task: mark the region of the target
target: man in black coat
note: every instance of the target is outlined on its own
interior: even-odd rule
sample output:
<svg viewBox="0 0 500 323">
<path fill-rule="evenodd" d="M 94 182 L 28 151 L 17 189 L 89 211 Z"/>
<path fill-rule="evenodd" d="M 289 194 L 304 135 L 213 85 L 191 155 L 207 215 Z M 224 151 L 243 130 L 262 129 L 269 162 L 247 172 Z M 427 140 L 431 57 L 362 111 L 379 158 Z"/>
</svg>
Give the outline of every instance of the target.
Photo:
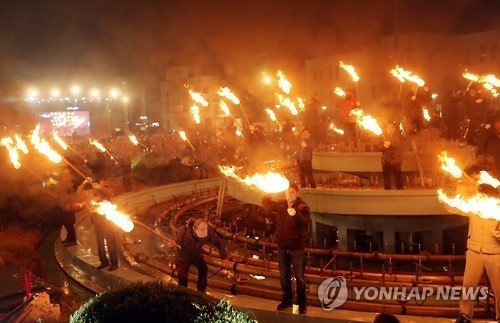
<svg viewBox="0 0 500 323">
<path fill-rule="evenodd" d="M 189 219 L 188 223 L 178 228 L 176 235 L 176 242 L 180 248 L 179 252 L 176 259 L 176 268 L 178 275 L 178 282 L 180 286 L 188 287 L 189 268 L 193 264 L 198 270 L 198 276 L 197 291 L 206 292 L 207 282 L 207 277 L 208 269 L 202 253 L 202 248 L 205 243 L 212 243 L 218 250 L 223 263 L 223 267 L 228 267 L 231 263 L 227 260 L 228 254 L 225 246 L 222 240 L 208 226 L 207 222 L 202 219 Z"/>
<path fill-rule="evenodd" d="M 403 159 L 403 142 L 400 134 L 396 131 L 396 127 L 393 123 L 389 123 L 386 127 L 383 137 L 384 142 L 383 143 L 382 156 L 381 160 L 384 179 L 384 188 L 388 190 L 392 188 L 391 176 L 394 175 L 397 189 L 403 189 L 403 180 L 401 168 Z"/>
<path fill-rule="evenodd" d="M 307 177 L 307 182 L 311 188 L 316 188 L 315 180 L 313 175 L 312 158 L 313 152 L 315 148 L 315 142 L 311 138 L 311 133 L 307 130 L 303 130 L 301 137 L 301 141 L 298 148 L 296 155 L 298 166 L 301 187 L 306 187 L 306 179 Z"/>
<path fill-rule="evenodd" d="M 308 229 L 308 225 L 310 217 L 310 212 L 308 204 L 298 196 L 298 185 L 292 184 L 286 192 L 286 200 L 282 200 L 277 202 L 272 201 L 270 197 L 264 197 L 262 201 L 263 207 L 271 212 L 276 212 L 276 223 L 275 240 L 278 246 L 278 250 L 280 279 L 283 295 L 281 303 L 278 305 L 277 310 L 281 311 L 293 305 L 293 293 L 291 279 L 291 266 L 295 273 L 297 292 L 297 298 L 300 314 L 306 314 L 307 310 L 306 303 L 307 299 L 306 294 L 306 285 L 304 277 L 305 265 L 304 249 L 305 247 L 305 235 Z"/>
</svg>

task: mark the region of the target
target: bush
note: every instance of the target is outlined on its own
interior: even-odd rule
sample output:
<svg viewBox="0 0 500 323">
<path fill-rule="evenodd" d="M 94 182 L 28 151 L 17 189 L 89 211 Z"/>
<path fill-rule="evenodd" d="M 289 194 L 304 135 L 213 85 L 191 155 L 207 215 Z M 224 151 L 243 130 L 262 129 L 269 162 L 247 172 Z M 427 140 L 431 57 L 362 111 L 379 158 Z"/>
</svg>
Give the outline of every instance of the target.
<svg viewBox="0 0 500 323">
<path fill-rule="evenodd" d="M 170 284 L 166 284 L 158 282 L 147 282 L 134 284 L 117 290 L 104 293 L 97 296 L 86 303 L 71 316 L 70 323 L 81 322 L 87 323 L 102 322 L 219 322 L 255 322 L 245 313 L 241 312 L 233 307 L 226 301 L 217 301 L 216 299 L 189 289 Z"/>
</svg>

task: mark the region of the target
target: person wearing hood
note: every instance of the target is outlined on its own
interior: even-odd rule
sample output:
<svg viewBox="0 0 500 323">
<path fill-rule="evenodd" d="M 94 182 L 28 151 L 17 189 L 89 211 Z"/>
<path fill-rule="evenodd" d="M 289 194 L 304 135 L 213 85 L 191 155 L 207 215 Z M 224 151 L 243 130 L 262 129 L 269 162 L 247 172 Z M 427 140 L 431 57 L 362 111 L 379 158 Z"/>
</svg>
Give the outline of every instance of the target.
<svg viewBox="0 0 500 323">
<path fill-rule="evenodd" d="M 297 290 L 297 298 L 300 314 L 306 314 L 307 310 L 306 303 L 307 299 L 306 294 L 306 285 L 304 276 L 305 266 L 305 256 L 304 252 L 305 244 L 305 238 L 308 227 L 310 216 L 310 210 L 307 204 L 298 194 L 298 184 L 293 184 L 286 190 L 286 200 L 272 201 L 269 196 L 265 196 L 262 201 L 263 207 L 270 212 L 276 213 L 276 222 L 275 241 L 278 246 L 278 257 L 281 287 L 283 291 L 282 302 L 278 305 L 277 310 L 281 311 L 293 305 L 293 294 L 291 278 L 292 268 L 295 274 Z"/>
<path fill-rule="evenodd" d="M 218 249 L 222 262 L 222 267 L 227 267 L 231 266 L 231 262 L 227 260 L 228 254 L 225 245 L 215 232 L 210 228 L 205 220 L 200 218 L 196 220 L 190 218 L 187 223 L 176 230 L 176 241 L 177 245 L 180 249 L 176 259 L 176 268 L 178 276 L 178 282 L 180 286 L 187 287 L 188 285 L 189 269 L 192 264 L 198 269 L 198 275 L 197 290 L 205 293 L 207 285 L 207 277 L 208 269 L 202 253 L 204 244 L 209 243 L 213 245 Z"/>
</svg>

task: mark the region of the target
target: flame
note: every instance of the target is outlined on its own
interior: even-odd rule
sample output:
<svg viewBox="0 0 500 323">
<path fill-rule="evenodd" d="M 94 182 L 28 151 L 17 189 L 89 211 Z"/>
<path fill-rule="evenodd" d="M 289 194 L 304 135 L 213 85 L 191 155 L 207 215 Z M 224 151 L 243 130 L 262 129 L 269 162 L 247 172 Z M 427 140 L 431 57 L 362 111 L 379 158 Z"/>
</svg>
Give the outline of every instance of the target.
<svg viewBox="0 0 500 323">
<path fill-rule="evenodd" d="M 61 155 L 51 148 L 49 143 L 44 139 L 39 136 L 40 127 L 38 124 L 33 131 L 31 137 L 31 143 L 35 148 L 38 152 L 46 156 L 51 162 L 55 163 L 59 163 L 63 160 L 62 159 Z"/>
<path fill-rule="evenodd" d="M 462 75 L 464 78 L 473 82 L 478 82 L 479 80 L 479 76 L 471 73 L 466 70 L 465 70 L 463 74 Z"/>
<path fill-rule="evenodd" d="M 63 150 L 67 150 L 68 148 L 67 144 L 59 137 L 57 131 L 54 131 L 52 134 L 52 139 L 58 143 L 61 147 Z"/>
<path fill-rule="evenodd" d="M 135 135 L 129 135 L 129 138 L 131 142 L 135 145 L 138 145 L 139 143 L 139 142 L 136 137 Z"/>
<path fill-rule="evenodd" d="M 197 103 L 198 103 L 204 107 L 207 107 L 208 105 L 208 101 L 205 100 L 201 94 L 202 93 L 191 91 L 193 90 L 189 89 L 189 93 L 192 99 Z"/>
<path fill-rule="evenodd" d="M 426 108 L 422 108 L 423 116 L 425 120 L 429 122 L 431 119 L 431 117 L 428 109 Z"/>
<path fill-rule="evenodd" d="M 113 223 L 125 232 L 131 232 L 134 228 L 134 223 L 130 220 L 129 216 L 117 210 L 117 206 L 113 203 L 108 201 L 104 201 L 100 202 L 92 201 L 92 205 L 96 206 L 96 212 L 101 215 L 105 216 L 105 218 Z"/>
<path fill-rule="evenodd" d="M 288 98 L 278 93 L 276 93 L 274 94 L 278 97 L 280 104 L 288 108 L 291 114 L 295 116 L 299 115 L 298 114 L 298 111 L 293 102 Z"/>
<path fill-rule="evenodd" d="M 332 130 L 337 133 L 341 135 L 344 135 L 344 130 L 341 129 L 336 127 L 332 122 L 329 126 L 329 129 Z"/>
<path fill-rule="evenodd" d="M 441 163 L 441 169 L 453 176 L 454 178 L 458 179 L 462 177 L 463 173 L 461 169 L 456 163 L 455 159 L 448 156 L 446 151 L 442 151 L 438 156 L 438 158 Z"/>
<path fill-rule="evenodd" d="M 190 111 L 193 116 L 194 120 L 196 124 L 200 124 L 201 120 L 200 115 L 200 109 L 196 104 L 192 104 L 194 105 L 190 107 Z"/>
<path fill-rule="evenodd" d="M 390 73 L 397 78 L 400 82 L 405 83 L 403 82 L 408 81 L 414 83 L 420 87 L 424 86 L 425 85 L 425 81 L 417 75 L 412 73 L 411 71 L 404 70 L 404 69 L 398 66 L 394 67 L 396 68 L 390 70 Z"/>
<path fill-rule="evenodd" d="M 106 152 L 107 151 L 106 149 L 102 144 L 95 140 L 89 139 L 89 143 L 94 146 L 99 150 L 102 152 Z"/>
<path fill-rule="evenodd" d="M 377 120 L 370 115 L 364 115 L 364 111 L 361 109 L 356 108 L 352 110 L 349 114 L 350 116 L 354 116 L 356 119 L 357 124 L 364 129 L 372 132 L 379 137 L 382 133 L 382 129 L 378 124 Z"/>
<path fill-rule="evenodd" d="M 15 134 L 16 145 L 17 149 L 21 151 L 25 154 L 28 154 L 29 152 L 28 148 L 26 144 L 23 140 L 19 135 Z"/>
<path fill-rule="evenodd" d="M 219 169 L 225 176 L 234 178 L 248 186 L 252 187 L 256 187 L 262 191 L 266 193 L 277 193 L 285 191 L 289 188 L 289 181 L 285 177 L 278 173 L 270 172 L 264 173 L 266 174 L 257 173 L 251 176 L 247 176 L 243 179 L 235 173 L 236 167 L 234 166 L 219 166 Z"/>
<path fill-rule="evenodd" d="M 230 116 L 231 113 L 228 106 L 224 101 L 220 100 L 220 102 L 219 106 L 222 111 L 223 111 L 226 116 Z"/>
<path fill-rule="evenodd" d="M 496 188 L 500 187 L 500 181 L 492 176 L 486 171 L 482 170 L 484 171 L 480 171 L 480 175 L 477 182 L 480 184 L 486 184 Z"/>
<path fill-rule="evenodd" d="M 289 81 L 288 80 L 285 75 L 282 71 L 278 70 L 276 75 L 278 76 L 278 87 L 286 94 L 290 94 L 292 86 L 291 82 Z"/>
<path fill-rule="evenodd" d="M 457 209 L 466 214 L 475 214 L 483 218 L 488 219 L 492 219 L 500 221 L 500 200 L 496 198 L 490 197 L 481 193 L 478 193 L 472 196 L 467 198 L 461 195 L 462 194 L 457 194 L 453 197 L 448 197 L 441 188 L 437 192 L 439 200 L 444 203 L 453 208 Z"/>
<path fill-rule="evenodd" d="M 236 135 L 240 137 L 242 136 L 242 131 L 240 129 L 236 129 L 235 132 Z"/>
<path fill-rule="evenodd" d="M 339 87 L 336 87 L 334 90 L 334 94 L 339 95 L 337 96 L 345 97 L 346 95 L 345 91 Z"/>
<path fill-rule="evenodd" d="M 179 131 L 179 133 L 178 131 L 179 135 L 183 141 L 187 141 L 187 137 L 185 131 Z"/>
<path fill-rule="evenodd" d="M 239 99 L 228 87 L 223 87 L 225 88 L 220 88 L 219 92 L 218 90 L 218 95 L 223 97 L 229 100 L 235 104 L 237 105 L 240 104 L 240 100 Z"/>
<path fill-rule="evenodd" d="M 500 87 L 500 79 L 498 78 L 493 74 L 489 74 L 487 75 L 482 77 L 482 81 L 486 83 L 489 83 L 496 87 Z"/>
<path fill-rule="evenodd" d="M 269 116 L 269 117 L 271 120 L 272 121 L 276 122 L 277 120 L 276 116 L 274 112 L 274 111 L 269 108 L 266 108 L 266 111 Z"/>
<path fill-rule="evenodd" d="M 297 100 L 298 105 L 301 111 L 304 111 L 305 109 L 305 105 L 302 98 L 298 97 Z"/>
<path fill-rule="evenodd" d="M 266 84 L 271 84 L 273 80 L 271 77 L 264 72 L 262 73 L 263 77 L 263 82 Z"/>
<path fill-rule="evenodd" d="M 358 82 L 360 79 L 357 73 L 356 74 L 355 68 L 351 65 L 344 64 L 342 61 L 339 61 L 340 67 L 344 69 L 351 77 L 354 82 Z"/>
<path fill-rule="evenodd" d="M 21 166 L 19 159 L 19 154 L 17 149 L 14 145 L 14 142 L 11 137 L 5 137 L 0 140 L 0 145 L 5 147 L 8 151 L 10 160 L 14 167 L 14 168 L 19 169 Z"/>
</svg>

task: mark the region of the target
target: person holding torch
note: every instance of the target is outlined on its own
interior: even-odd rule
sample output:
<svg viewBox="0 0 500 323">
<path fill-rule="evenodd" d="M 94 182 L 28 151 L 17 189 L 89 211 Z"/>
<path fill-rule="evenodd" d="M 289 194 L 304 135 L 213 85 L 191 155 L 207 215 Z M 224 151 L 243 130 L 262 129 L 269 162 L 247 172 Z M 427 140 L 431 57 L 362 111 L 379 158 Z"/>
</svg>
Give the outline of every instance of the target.
<svg viewBox="0 0 500 323">
<path fill-rule="evenodd" d="M 278 257 L 281 287 L 283 291 L 282 301 L 277 307 L 277 311 L 282 311 L 293 305 L 293 294 L 291 278 L 292 268 L 295 274 L 297 293 L 297 299 L 300 314 L 307 314 L 307 309 L 306 304 L 307 298 L 306 294 L 305 269 L 305 236 L 308 229 L 308 225 L 310 218 L 310 209 L 306 202 L 298 196 L 299 192 L 297 184 L 291 184 L 285 194 L 287 199 L 278 201 L 272 201 L 270 196 L 265 196 L 262 200 L 263 207 L 270 212 L 276 212 L 276 223 L 275 240 L 278 246 Z"/>
<path fill-rule="evenodd" d="M 382 158 L 381 159 L 384 182 L 384 187 L 386 190 L 390 190 L 392 186 L 392 175 L 394 175 L 396 185 L 396 189 L 403 189 L 403 178 L 401 169 L 403 158 L 403 143 L 400 134 L 396 131 L 396 127 L 393 123 L 389 123 L 386 127 L 383 138 Z"/>
</svg>

